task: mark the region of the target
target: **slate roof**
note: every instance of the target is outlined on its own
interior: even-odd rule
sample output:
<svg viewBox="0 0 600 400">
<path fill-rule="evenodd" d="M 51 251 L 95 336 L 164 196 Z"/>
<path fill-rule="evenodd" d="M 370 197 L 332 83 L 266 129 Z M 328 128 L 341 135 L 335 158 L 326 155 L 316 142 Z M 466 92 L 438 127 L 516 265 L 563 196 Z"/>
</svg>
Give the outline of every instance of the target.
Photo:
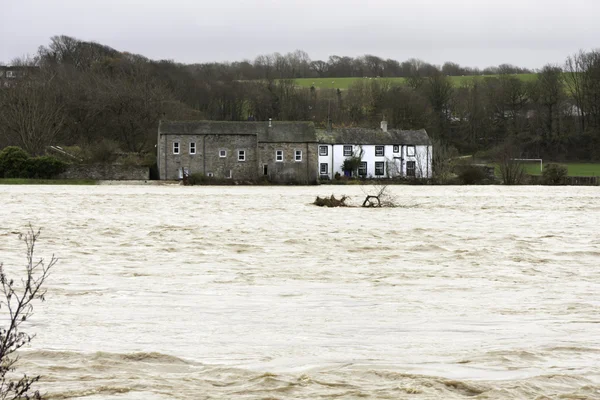
<svg viewBox="0 0 600 400">
<path fill-rule="evenodd" d="M 331 131 L 321 130 L 317 132 L 319 143 L 328 144 L 380 145 L 432 145 L 431 141 L 425 129 L 417 130 L 388 130 L 387 132 L 377 129 L 355 128 L 344 128 Z"/>
<path fill-rule="evenodd" d="M 317 142 L 316 132 L 313 123 L 309 122 L 285 122 L 273 121 L 270 128 L 268 122 L 234 122 L 212 121 L 163 121 L 159 122 L 159 134 L 170 134 L 187 135 L 198 134 L 221 135 L 256 135 L 259 142 L 268 143 L 296 143 Z"/>
</svg>

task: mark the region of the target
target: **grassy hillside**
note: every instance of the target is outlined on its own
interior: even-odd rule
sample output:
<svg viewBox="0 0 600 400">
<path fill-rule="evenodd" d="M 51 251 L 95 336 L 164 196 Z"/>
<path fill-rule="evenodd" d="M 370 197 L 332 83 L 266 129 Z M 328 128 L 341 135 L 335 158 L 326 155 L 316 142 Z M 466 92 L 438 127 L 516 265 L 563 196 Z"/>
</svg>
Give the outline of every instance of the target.
<svg viewBox="0 0 600 400">
<path fill-rule="evenodd" d="M 347 89 L 353 83 L 358 80 L 388 80 L 394 83 L 404 83 L 406 78 L 359 78 L 355 77 L 353 78 L 308 78 L 296 79 L 297 84 L 302 87 L 309 87 L 314 86 L 319 89 Z M 481 79 L 487 77 L 496 77 L 496 75 L 489 75 L 485 76 L 452 76 L 450 78 L 454 85 L 458 87 L 477 78 Z M 519 74 L 518 77 L 525 81 L 530 81 L 536 78 L 536 74 Z"/>
</svg>

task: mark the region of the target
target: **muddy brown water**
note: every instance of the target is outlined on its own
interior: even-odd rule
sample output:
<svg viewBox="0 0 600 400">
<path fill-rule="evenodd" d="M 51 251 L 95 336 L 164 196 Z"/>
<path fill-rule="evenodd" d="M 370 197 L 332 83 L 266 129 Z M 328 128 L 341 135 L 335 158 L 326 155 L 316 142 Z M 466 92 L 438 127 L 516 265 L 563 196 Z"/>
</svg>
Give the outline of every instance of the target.
<svg viewBox="0 0 600 400">
<path fill-rule="evenodd" d="M 0 259 L 8 269 L 23 265 L 24 249 L 15 235 L 29 223 L 43 229 L 36 255 L 48 258 L 53 252 L 61 259 L 48 282 L 47 302 L 37 306 L 28 331 L 38 335 L 22 355 L 20 371 L 44 375 L 38 386 L 51 399 L 332 398 L 424 399 L 600 398 L 600 189 L 593 187 L 391 187 L 400 207 L 391 209 L 324 209 L 310 205 L 316 195 L 347 194 L 357 204 L 364 198 L 364 188 L 351 186 L 287 187 L 70 186 L 1 186 L 0 191 Z"/>
</svg>

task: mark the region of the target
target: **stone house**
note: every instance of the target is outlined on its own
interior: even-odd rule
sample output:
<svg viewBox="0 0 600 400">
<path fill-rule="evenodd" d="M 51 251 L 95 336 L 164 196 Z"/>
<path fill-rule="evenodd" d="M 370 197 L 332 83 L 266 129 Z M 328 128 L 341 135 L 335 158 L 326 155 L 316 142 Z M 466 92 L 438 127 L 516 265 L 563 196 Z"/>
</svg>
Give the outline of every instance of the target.
<svg viewBox="0 0 600 400">
<path fill-rule="evenodd" d="M 375 178 L 392 178 L 396 177 L 417 178 L 432 178 L 432 158 L 433 152 L 432 143 L 425 129 L 417 130 L 388 130 L 386 121 L 382 121 L 380 129 L 346 128 L 318 132 L 319 144 L 319 174 L 321 179 L 332 179 L 338 172 L 341 176 L 354 174 L 350 171 L 343 171 L 342 167 L 344 162 L 347 158 L 360 156 L 361 160 L 357 173 L 360 177 Z"/>
<path fill-rule="evenodd" d="M 263 179 L 279 183 L 290 183 L 313 184 L 318 182 L 318 161 L 316 132 L 313 124 L 309 122 L 236 122 L 208 121 L 161 121 L 158 128 L 157 161 L 160 179 L 181 179 L 184 174 L 200 173 L 206 176 L 218 178 L 252 182 Z"/>
</svg>

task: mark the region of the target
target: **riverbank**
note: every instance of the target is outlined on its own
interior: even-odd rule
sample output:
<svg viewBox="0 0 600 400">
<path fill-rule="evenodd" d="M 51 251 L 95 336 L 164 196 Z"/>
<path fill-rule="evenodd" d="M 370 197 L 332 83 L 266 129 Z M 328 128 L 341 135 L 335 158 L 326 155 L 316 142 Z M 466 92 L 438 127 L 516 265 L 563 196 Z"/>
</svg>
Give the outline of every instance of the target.
<svg viewBox="0 0 600 400">
<path fill-rule="evenodd" d="M 15 178 L 2 178 L 0 181 L 0 185 L 95 185 L 99 182 L 95 180 L 85 179 L 37 179 Z"/>
</svg>

